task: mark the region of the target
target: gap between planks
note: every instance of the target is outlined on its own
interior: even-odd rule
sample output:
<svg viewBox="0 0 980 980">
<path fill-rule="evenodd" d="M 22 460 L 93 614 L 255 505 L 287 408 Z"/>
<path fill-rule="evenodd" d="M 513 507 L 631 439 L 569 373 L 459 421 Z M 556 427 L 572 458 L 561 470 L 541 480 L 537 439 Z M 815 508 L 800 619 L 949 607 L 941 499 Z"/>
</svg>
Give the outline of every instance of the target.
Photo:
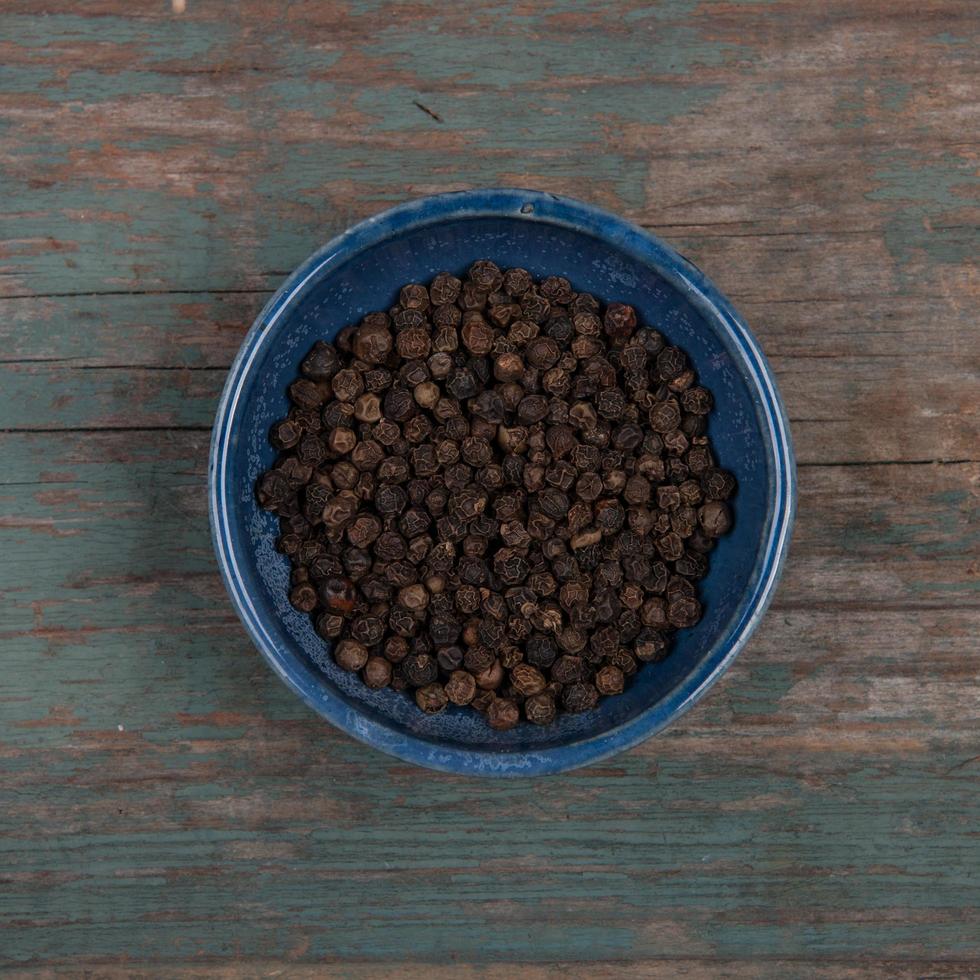
<svg viewBox="0 0 980 980">
<path fill-rule="evenodd" d="M 758 977 L 753 965 L 798 967 L 809 966 L 823 976 L 862 980 L 886 975 L 897 978 L 949 977 L 951 970 L 961 971 L 955 975 L 974 975 L 980 968 L 980 959 L 958 956 L 923 957 L 919 955 L 859 958 L 830 954 L 815 957 L 780 954 L 750 954 L 742 957 L 720 956 L 644 956 L 636 959 L 562 960 L 546 963 L 517 958 L 494 962 L 454 957 L 452 966 L 387 958 L 360 958 L 356 960 L 337 958 L 270 960 L 248 956 L 210 957 L 206 960 L 184 961 L 152 957 L 140 960 L 140 975 L 147 969 L 164 971 L 156 975 L 179 979 L 209 975 L 231 980 L 246 971 L 248 975 L 277 976 L 281 974 L 308 980 L 339 975 L 351 978 L 374 978 L 380 975 L 401 977 L 405 980 L 477 980 L 509 980 L 516 975 L 532 980 L 556 977 L 558 971 L 581 969 L 596 980 L 689 976 L 719 976 L 716 970 L 723 967 L 739 972 L 723 974 L 728 977 Z M 132 964 L 128 957 L 81 960 L 53 956 L 31 962 L 51 968 L 69 967 L 71 977 L 94 970 L 110 980 L 133 977 Z M 685 971 L 711 968 L 711 972 L 703 974 Z M 334 969 L 342 970 L 342 975 L 330 972 Z M 25 971 L 24 977 L 37 975 Z"/>
</svg>

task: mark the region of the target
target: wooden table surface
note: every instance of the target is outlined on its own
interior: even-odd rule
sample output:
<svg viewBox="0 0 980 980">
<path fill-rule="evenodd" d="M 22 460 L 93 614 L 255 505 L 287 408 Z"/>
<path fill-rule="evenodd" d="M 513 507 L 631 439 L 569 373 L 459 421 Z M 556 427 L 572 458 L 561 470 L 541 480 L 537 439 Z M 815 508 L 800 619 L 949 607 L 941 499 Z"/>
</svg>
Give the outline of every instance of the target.
<svg viewBox="0 0 980 980">
<path fill-rule="evenodd" d="M 0 640 L 0 964 L 27 973 L 298 975 L 431 977 L 964 976 L 980 972 L 980 704 L 980 345 L 976 190 L 980 12 L 975 0 L 780 0 L 773 2 L 522 0 L 485 4 L 376 0 L 218 3 L 190 0 L 182 16 L 165 3 L 0 1 Z M 245 637 L 220 584 L 208 536 L 205 495 L 208 434 L 226 370 L 251 320 L 289 269 L 349 223 L 419 194 L 486 185 L 532 186 L 593 201 L 653 230 L 697 262 L 744 313 L 767 350 L 789 408 L 799 461 L 799 516 L 788 569 L 770 614 L 736 665 L 705 701 L 660 737 L 605 763 L 561 777 L 488 783 L 418 770 L 354 742 L 315 718 L 273 676 Z"/>
</svg>

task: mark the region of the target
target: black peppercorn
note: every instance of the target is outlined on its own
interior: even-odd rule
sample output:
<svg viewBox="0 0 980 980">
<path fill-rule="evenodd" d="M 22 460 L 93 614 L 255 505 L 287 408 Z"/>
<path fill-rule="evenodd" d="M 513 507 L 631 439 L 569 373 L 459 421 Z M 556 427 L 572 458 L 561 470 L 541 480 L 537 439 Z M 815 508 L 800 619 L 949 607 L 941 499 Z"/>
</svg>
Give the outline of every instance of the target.
<svg viewBox="0 0 980 980">
<path fill-rule="evenodd" d="M 595 678 L 595 686 L 599 693 L 607 696 L 619 694 L 623 691 L 625 679 L 622 671 L 617 666 L 611 665 L 607 665 L 598 671 Z"/>
<path fill-rule="evenodd" d="M 534 724 L 543 726 L 552 724 L 556 718 L 557 710 L 554 699 L 550 694 L 540 693 L 528 698 L 524 705 L 524 712 L 527 719 Z"/>
<path fill-rule="evenodd" d="M 401 664 L 404 675 L 411 686 L 420 688 L 432 683 L 436 680 L 438 673 L 438 666 L 436 661 L 431 655 L 424 653 L 413 653 L 406 657 Z"/>
<path fill-rule="evenodd" d="M 472 702 L 477 693 L 477 686 L 473 675 L 466 670 L 453 670 L 445 685 L 445 692 L 449 701 L 458 706 L 466 705 Z"/>
<path fill-rule="evenodd" d="M 363 669 L 363 678 L 368 688 L 379 689 L 386 687 L 390 684 L 392 676 L 392 667 L 388 660 L 379 656 L 373 656 L 368 659 Z"/>
<path fill-rule="evenodd" d="M 487 708 L 487 720 L 490 727 L 496 730 L 506 730 L 516 726 L 520 718 L 519 709 L 516 703 L 512 700 L 498 697 L 491 701 Z"/>
<path fill-rule="evenodd" d="M 562 690 L 562 703 L 566 710 L 572 713 L 579 713 L 593 709 L 597 705 L 599 693 L 593 684 L 578 682 L 569 685 Z"/>
<path fill-rule="evenodd" d="M 336 646 L 334 652 L 334 658 L 336 662 L 342 669 L 353 672 L 357 671 L 364 667 L 368 659 L 368 650 L 363 644 L 354 640 L 342 640 Z"/>
<path fill-rule="evenodd" d="M 448 703 L 448 696 L 442 684 L 433 683 L 416 690 L 415 698 L 417 705 L 427 714 L 434 714 L 443 710 Z"/>
</svg>

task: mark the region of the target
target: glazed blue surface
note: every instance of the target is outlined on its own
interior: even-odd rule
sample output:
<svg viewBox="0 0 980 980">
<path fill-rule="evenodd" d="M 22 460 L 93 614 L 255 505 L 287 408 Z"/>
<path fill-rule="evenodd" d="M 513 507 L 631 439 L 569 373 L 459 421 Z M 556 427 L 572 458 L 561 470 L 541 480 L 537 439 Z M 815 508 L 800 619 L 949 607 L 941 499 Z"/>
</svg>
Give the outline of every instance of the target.
<svg viewBox="0 0 980 980">
<path fill-rule="evenodd" d="M 209 491 L 212 534 L 220 569 L 236 610 L 256 645 L 280 677 L 315 710 L 352 736 L 403 759 L 434 768 L 477 775 L 534 775 L 563 771 L 607 757 L 659 731 L 698 700 L 741 650 L 768 605 L 785 559 L 795 507 L 795 471 L 788 423 L 769 367 L 745 323 L 696 267 L 651 235 L 613 215 L 574 200 L 531 191 L 496 189 L 443 195 L 411 202 L 360 223 L 309 258 L 275 294 L 250 330 L 233 365 L 220 402 L 210 450 Z M 428 280 L 442 269 L 460 273 L 482 256 L 503 266 L 525 266 L 534 276 L 565 275 L 576 289 L 635 305 L 643 323 L 654 326 L 688 353 L 700 377 L 716 398 L 708 429 L 720 464 L 738 477 L 734 528 L 711 554 L 711 571 L 700 587 L 706 613 L 698 626 L 678 633 L 671 655 L 662 663 L 643 666 L 622 696 L 603 700 L 592 713 L 562 716 L 556 725 L 542 729 L 525 723 L 508 732 L 493 732 L 478 712 L 453 707 L 435 716 L 425 716 L 406 695 L 389 690 L 373 691 L 335 665 L 307 617 L 293 610 L 286 599 L 289 561 L 274 550 L 277 520 L 256 506 L 254 480 L 275 458 L 267 437 L 271 424 L 287 412 L 286 386 L 297 374 L 300 361 L 316 339 L 326 339 L 370 310 L 389 308 L 404 282 Z"/>
</svg>

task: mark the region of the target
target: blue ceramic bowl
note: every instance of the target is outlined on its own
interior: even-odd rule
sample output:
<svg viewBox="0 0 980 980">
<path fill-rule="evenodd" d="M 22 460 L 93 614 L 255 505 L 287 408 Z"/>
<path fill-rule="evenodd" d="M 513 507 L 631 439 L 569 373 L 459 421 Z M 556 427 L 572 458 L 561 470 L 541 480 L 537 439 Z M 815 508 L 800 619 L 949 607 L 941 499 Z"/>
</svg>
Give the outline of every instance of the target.
<svg viewBox="0 0 980 980">
<path fill-rule="evenodd" d="M 787 420 L 769 367 L 746 324 L 697 268 L 653 236 L 611 214 L 570 199 L 524 190 L 496 189 L 442 195 L 410 202 L 362 222 L 307 259 L 275 294 L 251 328 L 232 367 L 217 411 L 209 467 L 210 518 L 219 566 L 234 605 L 251 638 L 279 676 L 314 710 L 354 737 L 405 760 L 441 770 L 478 775 L 512 776 L 554 773 L 590 763 L 641 742 L 689 709 L 714 683 L 746 643 L 771 598 L 785 558 L 794 514 L 795 470 Z M 666 661 L 643 666 L 622 696 L 606 699 L 591 713 L 564 716 L 552 727 L 540 728 L 524 723 L 508 732 L 493 732 L 477 712 L 453 707 L 435 716 L 424 715 L 406 695 L 389 690 L 371 691 L 356 677 L 337 668 L 308 619 L 287 603 L 289 564 L 273 547 L 278 521 L 257 507 L 252 486 L 275 457 L 267 437 L 271 424 L 287 412 L 286 390 L 308 348 L 370 311 L 390 307 L 402 283 L 428 280 L 443 269 L 460 273 L 481 256 L 505 266 L 524 266 L 536 277 L 561 273 L 578 289 L 634 305 L 643 319 L 686 350 L 717 405 L 710 418 L 710 435 L 721 465 L 738 476 L 735 529 L 712 552 L 710 573 L 701 585 L 706 615 L 695 628 L 680 632 Z"/>
</svg>

